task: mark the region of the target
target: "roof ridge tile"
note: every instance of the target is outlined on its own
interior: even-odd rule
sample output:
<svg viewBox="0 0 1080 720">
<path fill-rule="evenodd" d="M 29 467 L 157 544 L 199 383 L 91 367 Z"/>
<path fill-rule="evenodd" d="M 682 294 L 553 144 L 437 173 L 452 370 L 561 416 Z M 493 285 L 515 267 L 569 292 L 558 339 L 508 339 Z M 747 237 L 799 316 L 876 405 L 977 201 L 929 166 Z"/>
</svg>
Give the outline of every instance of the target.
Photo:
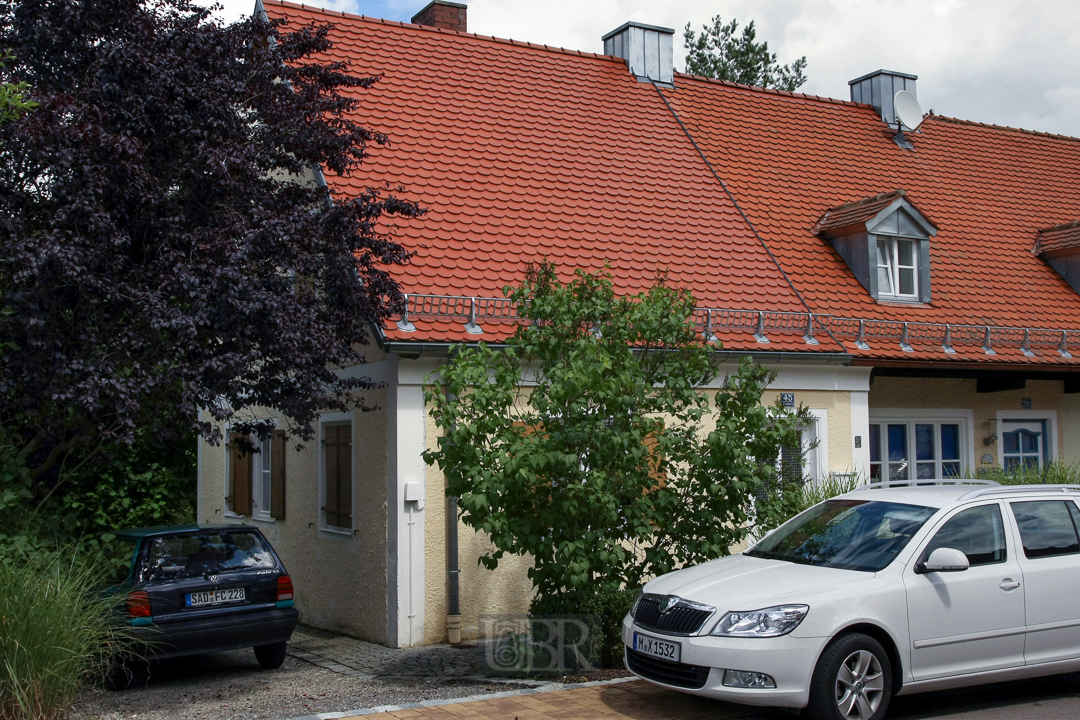
<svg viewBox="0 0 1080 720">
<path fill-rule="evenodd" d="M 1080 142 L 1080 137 L 1026 129 L 1017 127 L 1007 126 L 962 119 L 931 113 L 927 116 L 926 120 L 934 119 L 957 125 L 965 125 L 1005 131 L 1030 135 L 1077 142 Z"/>
<path fill-rule="evenodd" d="M 848 106 L 872 108 L 869 103 L 859 103 L 842 99 L 796 92 L 756 86 L 725 80 L 676 71 L 675 75 L 713 84 L 717 84 L 735 89 L 744 90 L 761 94 L 774 94 L 794 98 Z"/>
<path fill-rule="evenodd" d="M 316 13 L 405 28 L 454 35 L 462 37 L 547 51 L 557 54 L 574 55 L 614 61 L 625 65 L 625 60 L 614 56 L 577 50 L 562 48 L 512 39 L 422 25 L 351 13 L 282 0 L 263 0 L 264 6 L 271 5 L 286 8 L 294 8 Z"/>
</svg>

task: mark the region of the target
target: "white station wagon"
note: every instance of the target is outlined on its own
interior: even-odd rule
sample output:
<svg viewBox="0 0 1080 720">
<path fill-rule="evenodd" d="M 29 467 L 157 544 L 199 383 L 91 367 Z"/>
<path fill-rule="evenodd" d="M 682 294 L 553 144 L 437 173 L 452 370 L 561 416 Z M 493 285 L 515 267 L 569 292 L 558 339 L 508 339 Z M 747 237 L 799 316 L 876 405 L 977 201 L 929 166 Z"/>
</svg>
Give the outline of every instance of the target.
<svg viewBox="0 0 1080 720">
<path fill-rule="evenodd" d="M 770 533 L 745 552 L 663 575 L 647 584 L 622 625 L 626 666 L 637 676 L 667 687 L 738 703 L 808 709 L 813 719 L 878 720 L 885 716 L 891 696 L 1080 671 L 1080 486 L 1003 486 L 975 482 L 904 487 L 866 486 L 816 505 Z"/>
</svg>

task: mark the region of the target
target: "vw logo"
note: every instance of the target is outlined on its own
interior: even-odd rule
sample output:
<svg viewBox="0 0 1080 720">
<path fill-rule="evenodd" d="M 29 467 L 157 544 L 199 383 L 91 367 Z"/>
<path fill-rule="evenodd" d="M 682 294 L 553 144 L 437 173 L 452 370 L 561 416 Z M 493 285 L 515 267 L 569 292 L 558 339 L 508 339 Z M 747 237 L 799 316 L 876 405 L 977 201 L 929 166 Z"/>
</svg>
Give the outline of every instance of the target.
<svg viewBox="0 0 1080 720">
<path fill-rule="evenodd" d="M 208 577 L 208 581 L 213 584 L 217 584 L 220 578 L 216 575 L 211 575 L 209 576 Z"/>
<path fill-rule="evenodd" d="M 677 596 L 669 595 L 664 597 L 663 601 L 660 604 L 660 613 L 665 614 L 676 607 L 682 599 Z"/>
</svg>

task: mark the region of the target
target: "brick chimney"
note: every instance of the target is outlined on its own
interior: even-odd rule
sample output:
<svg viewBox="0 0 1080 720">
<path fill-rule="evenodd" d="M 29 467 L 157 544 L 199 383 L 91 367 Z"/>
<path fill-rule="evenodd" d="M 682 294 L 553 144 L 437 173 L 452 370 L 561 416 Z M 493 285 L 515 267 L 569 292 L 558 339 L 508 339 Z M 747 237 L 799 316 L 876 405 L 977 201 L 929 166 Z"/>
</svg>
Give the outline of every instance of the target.
<svg viewBox="0 0 1080 720">
<path fill-rule="evenodd" d="M 465 4 L 440 0 L 434 0 L 412 17 L 412 24 L 434 27 L 462 32 L 467 32 L 467 20 L 466 16 L 467 8 Z"/>
</svg>

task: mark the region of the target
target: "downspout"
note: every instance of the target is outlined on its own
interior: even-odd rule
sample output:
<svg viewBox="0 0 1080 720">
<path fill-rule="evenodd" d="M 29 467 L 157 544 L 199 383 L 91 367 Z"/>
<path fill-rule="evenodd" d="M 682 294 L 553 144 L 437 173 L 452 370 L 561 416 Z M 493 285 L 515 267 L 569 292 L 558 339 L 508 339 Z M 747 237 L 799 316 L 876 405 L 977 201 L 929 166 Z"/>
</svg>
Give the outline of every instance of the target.
<svg viewBox="0 0 1080 720">
<path fill-rule="evenodd" d="M 448 571 L 447 575 L 448 595 L 448 613 L 446 618 L 448 634 L 448 643 L 453 644 L 461 643 L 461 623 L 459 585 L 460 572 L 459 567 L 458 536 L 458 505 L 456 497 L 449 496 L 446 503 L 447 521 L 447 557 Z"/>
<path fill-rule="evenodd" d="M 454 496 L 447 496 L 446 503 L 446 520 L 447 576 L 448 610 L 446 620 L 448 635 L 448 642 L 453 645 L 461 643 L 460 581 L 458 523 L 458 499 Z M 448 392 L 447 397 L 448 403 L 456 400 L 455 396 Z M 450 425 L 451 432 L 456 428 L 456 421 Z M 453 360 L 452 354 L 449 361 Z"/>
</svg>

